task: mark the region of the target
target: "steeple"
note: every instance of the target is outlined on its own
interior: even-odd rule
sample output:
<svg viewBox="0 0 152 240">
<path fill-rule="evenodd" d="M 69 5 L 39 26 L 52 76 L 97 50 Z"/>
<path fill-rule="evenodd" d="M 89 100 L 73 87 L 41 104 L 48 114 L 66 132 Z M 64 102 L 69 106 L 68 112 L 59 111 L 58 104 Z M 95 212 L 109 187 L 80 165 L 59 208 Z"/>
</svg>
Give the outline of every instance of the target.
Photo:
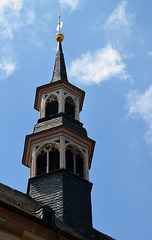
<svg viewBox="0 0 152 240">
<path fill-rule="evenodd" d="M 67 77 L 66 68 L 65 64 L 64 57 L 62 50 L 62 44 L 60 43 L 64 40 L 64 36 L 61 32 L 60 34 L 60 29 L 62 28 L 63 24 L 63 22 L 60 22 L 60 12 L 59 14 L 59 23 L 57 27 L 57 31 L 59 31 L 56 35 L 55 37 L 57 42 L 58 42 L 57 52 L 55 62 L 53 74 L 52 81 L 50 82 L 55 82 L 61 80 L 68 81 Z"/>
<path fill-rule="evenodd" d="M 94 150 L 95 142 L 87 136 L 87 133 L 79 119 L 79 115 L 82 109 L 85 92 L 68 82 L 66 72 L 61 43 L 65 37 L 60 32 L 62 25 L 59 14 L 59 32 L 56 36 L 58 44 L 58 49 L 55 64 L 53 78 L 51 83 L 43 85 L 37 88 L 34 108 L 40 112 L 39 118 L 32 134 L 26 136 L 22 163 L 26 166 L 30 168 L 30 177 L 28 183 L 27 194 L 21 193 L 15 190 L 0 184 L 0 239 L 23 239 L 80 240 L 115 240 L 99 232 L 93 228 L 92 221 L 91 192 L 92 188 L 92 184 L 89 180 L 89 172 L 91 165 Z"/>
<path fill-rule="evenodd" d="M 50 82 L 54 82 L 62 80 L 67 81 L 68 81 L 67 76 L 65 64 L 64 57 L 62 50 L 61 40 L 59 40 L 58 45 L 56 57 L 55 62 L 53 74 L 52 81 Z"/>
<path fill-rule="evenodd" d="M 87 136 L 87 132 L 79 120 L 79 115 L 82 109 L 85 92 L 68 82 L 61 43 L 63 41 L 64 37 L 60 30 L 62 26 L 59 15 L 58 33 L 56 35 L 56 39 L 58 43 L 58 47 L 52 81 L 51 83 L 38 87 L 36 91 L 35 105 L 35 109 L 40 112 L 40 116 L 32 134 L 26 136 L 23 158 L 23 164 L 30 168 L 30 175 L 27 194 L 43 205 L 51 208 L 55 214 L 55 218 L 70 227 L 88 236 L 92 235 L 92 222 L 91 199 L 91 195 L 92 183 L 89 182 L 89 168 L 90 170 L 94 150 L 95 142 Z"/>
</svg>

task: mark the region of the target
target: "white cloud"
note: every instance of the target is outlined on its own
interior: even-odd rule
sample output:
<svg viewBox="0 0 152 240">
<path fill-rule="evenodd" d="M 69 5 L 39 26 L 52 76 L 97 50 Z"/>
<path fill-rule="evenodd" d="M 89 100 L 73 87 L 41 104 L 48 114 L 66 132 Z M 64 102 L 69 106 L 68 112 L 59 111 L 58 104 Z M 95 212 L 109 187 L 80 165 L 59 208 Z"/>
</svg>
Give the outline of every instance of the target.
<svg viewBox="0 0 152 240">
<path fill-rule="evenodd" d="M 3 37 L 8 38 L 12 38 L 13 36 L 13 31 L 17 29 L 21 26 L 21 24 L 19 16 L 21 10 L 23 6 L 23 0 L 1 0 L 0 3 L 0 23 L 2 30 Z"/>
<path fill-rule="evenodd" d="M 35 15 L 34 14 L 30 9 L 27 13 L 27 19 L 26 23 L 29 25 L 33 23 L 35 19 Z"/>
<path fill-rule="evenodd" d="M 1 39 L 3 42 L 3 48 L 1 48 L 0 63 L 0 80 L 6 79 L 7 78 L 15 71 L 16 67 L 16 62 L 12 61 L 12 56 L 11 58 L 12 52 L 13 51 L 9 51 L 10 49 L 9 41 L 8 43 L 6 40 L 7 39 L 12 39 L 15 31 L 19 28 L 22 24 L 20 16 L 20 13 L 23 7 L 23 0 L 0 0 L 0 23 L 1 35 Z M 4 38 L 4 42 L 3 40 Z"/>
<path fill-rule="evenodd" d="M 123 1 L 119 2 L 117 6 L 112 13 L 108 18 L 106 21 L 105 26 L 105 28 L 114 30 L 112 29 L 124 28 L 128 31 L 131 26 L 133 21 L 132 22 L 134 15 L 129 13 L 128 13 L 126 9 L 127 1 Z"/>
<path fill-rule="evenodd" d="M 79 58 L 72 62 L 70 70 L 70 76 L 78 78 L 76 79 L 86 84 L 88 84 L 94 83 L 98 84 L 103 81 L 108 80 L 113 77 L 116 77 L 120 79 L 125 80 L 129 78 L 129 76 L 125 70 L 125 66 L 119 53 L 109 45 L 106 46 L 106 47 L 102 49 L 98 49 L 95 53 L 91 54 L 90 52 L 83 54 L 81 58 Z"/>
<path fill-rule="evenodd" d="M 73 10 L 75 10 L 79 5 L 80 1 L 83 1 L 81 0 L 59 0 L 59 4 L 60 3 L 62 7 L 69 7 Z"/>
<path fill-rule="evenodd" d="M 5 79 L 11 75 L 16 69 L 16 61 L 12 61 L 13 58 L 14 60 L 12 46 L 11 42 L 17 31 L 22 27 L 26 25 L 30 25 L 34 22 L 35 18 L 35 16 L 32 10 L 31 10 L 27 7 L 25 7 L 25 11 L 23 8 L 24 0 L 0 0 L 0 22 L 1 36 L 1 40 L 3 43 L 3 48 L 0 49 L 0 80 Z"/>
<path fill-rule="evenodd" d="M 16 68 L 16 62 L 15 64 L 12 60 L 8 59 L 9 60 L 3 60 L 0 64 L 0 79 L 3 80 L 10 76 L 15 70 Z"/>
<path fill-rule="evenodd" d="M 29 25 L 33 23 L 35 19 L 35 15 L 34 14 L 31 10 L 27 10 L 26 14 L 22 14 L 22 16 L 21 17 L 21 12 L 23 8 L 23 1 L 25 0 L 0 0 L 0 24 L 2 31 L 2 37 L 12 39 L 14 35 L 14 32 L 20 28 L 22 26 L 26 24 Z"/>
<path fill-rule="evenodd" d="M 127 105 L 129 112 L 128 116 L 129 115 L 138 116 L 142 118 L 148 125 L 148 129 L 145 135 L 146 140 L 148 144 L 151 144 L 152 142 L 152 86 L 150 86 L 149 89 L 146 90 L 145 93 L 142 94 L 135 90 L 135 91 L 130 92 L 127 96 Z"/>
<path fill-rule="evenodd" d="M 23 0 L 1 0 L 0 3 L 0 11 L 4 11 L 6 9 L 4 8 L 9 8 L 17 12 L 20 11 L 23 5 Z"/>
</svg>

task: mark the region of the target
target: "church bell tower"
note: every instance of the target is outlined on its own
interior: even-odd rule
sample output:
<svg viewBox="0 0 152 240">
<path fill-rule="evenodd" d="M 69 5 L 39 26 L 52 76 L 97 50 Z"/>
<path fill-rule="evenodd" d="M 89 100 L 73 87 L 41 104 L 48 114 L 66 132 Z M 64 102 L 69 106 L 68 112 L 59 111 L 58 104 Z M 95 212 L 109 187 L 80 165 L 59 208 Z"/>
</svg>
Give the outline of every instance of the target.
<svg viewBox="0 0 152 240">
<path fill-rule="evenodd" d="M 95 142 L 87 136 L 87 132 L 83 125 L 79 120 L 79 115 L 82 109 L 85 92 L 70 83 L 68 80 L 62 47 L 63 35 L 60 31 L 61 24 L 59 15 L 59 31 L 56 36 L 57 45 L 57 50 L 53 74 L 51 82 L 36 89 L 35 103 L 34 108 L 40 112 L 40 116 L 32 134 L 26 136 L 22 163 L 26 166 L 30 168 L 30 176 L 28 184 L 27 194 L 43 205 L 51 208 L 55 215 L 55 219 L 56 219 L 62 222 L 66 225 L 80 232 L 85 235 L 91 235 L 92 227 L 91 193 L 92 183 L 89 182 L 89 170 L 91 166 Z"/>
</svg>

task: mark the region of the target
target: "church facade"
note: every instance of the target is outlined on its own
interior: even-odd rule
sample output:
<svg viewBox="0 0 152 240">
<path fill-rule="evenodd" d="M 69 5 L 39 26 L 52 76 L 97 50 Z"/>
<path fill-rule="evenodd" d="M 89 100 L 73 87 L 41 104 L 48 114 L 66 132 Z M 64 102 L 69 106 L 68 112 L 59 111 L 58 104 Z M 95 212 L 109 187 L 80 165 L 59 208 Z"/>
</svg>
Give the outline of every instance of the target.
<svg viewBox="0 0 152 240">
<path fill-rule="evenodd" d="M 87 136 L 87 132 L 83 125 L 79 120 L 79 115 L 82 109 L 85 92 L 70 83 L 68 80 L 62 47 L 62 42 L 64 37 L 60 31 L 56 36 L 58 45 L 53 74 L 51 83 L 36 88 L 35 104 L 34 107 L 40 113 L 38 121 L 34 128 L 34 132 L 26 136 L 25 141 L 22 163 L 31 170 L 26 195 L 0 183 L 0 239 L 11 240 L 23 239 L 36 240 L 68 240 L 72 239 L 81 240 L 111 240 L 114 239 L 100 232 L 93 228 L 92 220 L 91 195 L 92 184 L 89 180 L 89 168 L 90 170 L 94 150 L 95 142 Z"/>
</svg>

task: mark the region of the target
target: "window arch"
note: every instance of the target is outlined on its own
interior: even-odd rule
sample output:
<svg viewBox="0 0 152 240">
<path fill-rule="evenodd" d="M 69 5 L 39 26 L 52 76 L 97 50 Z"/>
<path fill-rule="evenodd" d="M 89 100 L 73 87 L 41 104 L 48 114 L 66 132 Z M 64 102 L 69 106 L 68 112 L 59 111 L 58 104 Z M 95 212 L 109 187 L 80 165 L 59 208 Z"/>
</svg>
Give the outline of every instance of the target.
<svg viewBox="0 0 152 240">
<path fill-rule="evenodd" d="M 47 98 L 46 102 L 45 111 L 45 116 L 47 117 L 52 115 L 58 113 L 58 99 L 56 95 L 52 94 Z"/>
<path fill-rule="evenodd" d="M 37 156 L 37 165 L 36 163 L 37 166 L 36 171 L 36 175 L 38 175 L 45 174 L 47 171 L 46 166 L 47 168 L 47 153 L 43 151 Z"/>
<path fill-rule="evenodd" d="M 66 114 L 71 117 L 74 118 L 75 118 L 75 103 L 73 99 L 72 100 L 72 96 L 71 98 L 70 96 L 66 98 L 65 101 L 65 114 Z"/>
<path fill-rule="evenodd" d="M 80 149 L 79 150 L 76 146 L 68 145 L 66 149 L 66 170 L 67 170 L 83 178 L 84 178 L 84 157 Z"/>
<path fill-rule="evenodd" d="M 51 172 L 55 170 L 59 169 L 59 153 L 58 146 L 56 144 L 52 143 L 53 144 L 47 144 L 43 146 L 38 150 L 36 160 L 36 174 L 37 176 L 43 174 Z"/>
</svg>

